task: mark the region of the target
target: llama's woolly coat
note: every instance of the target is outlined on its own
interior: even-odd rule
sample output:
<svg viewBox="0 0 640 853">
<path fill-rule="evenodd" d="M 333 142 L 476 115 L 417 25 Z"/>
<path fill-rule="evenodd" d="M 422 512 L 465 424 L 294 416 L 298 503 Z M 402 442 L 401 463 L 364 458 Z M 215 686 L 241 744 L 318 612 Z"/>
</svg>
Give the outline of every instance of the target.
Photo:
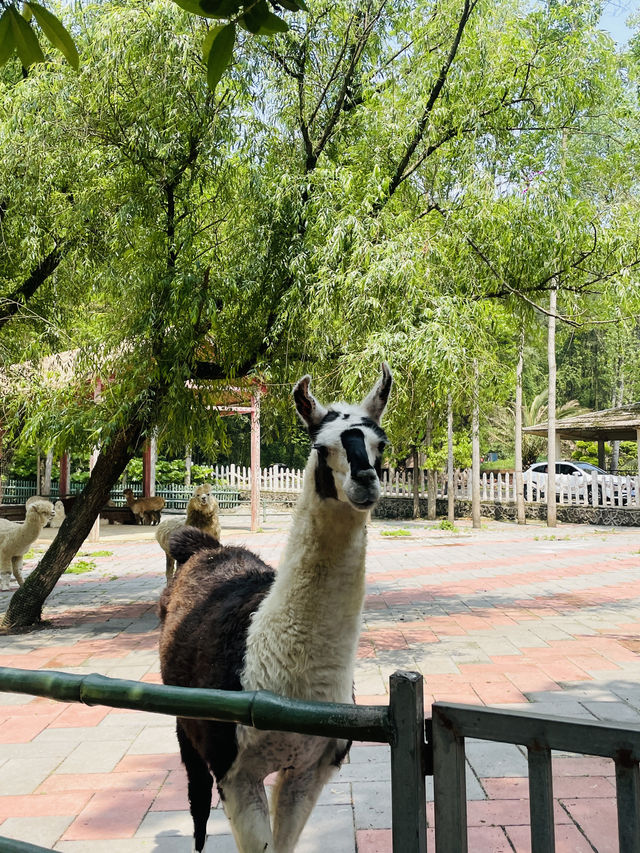
<svg viewBox="0 0 640 853">
<path fill-rule="evenodd" d="M 54 517 L 54 508 L 51 502 L 47 500 L 36 500 L 27 508 L 24 523 L 20 524 L 4 519 L 0 519 L 0 589 L 9 590 L 9 579 L 12 571 L 19 585 L 23 583 L 21 571 L 23 563 L 23 557 L 40 533 L 45 524 Z"/>
<path fill-rule="evenodd" d="M 171 552 L 182 566 L 170 587 L 165 588 L 160 601 L 162 628 L 160 647 L 161 670 L 164 683 L 182 686 L 211 687 L 229 690 L 242 690 L 240 678 L 243 667 L 246 635 L 251 618 L 274 582 L 274 571 L 250 551 L 240 547 L 220 547 L 219 542 L 196 528 L 183 527 L 171 535 Z M 211 756 L 212 769 L 217 779 L 221 779 L 229 768 L 237 752 L 234 723 L 216 723 L 180 718 L 178 724 L 202 753 Z"/>
</svg>

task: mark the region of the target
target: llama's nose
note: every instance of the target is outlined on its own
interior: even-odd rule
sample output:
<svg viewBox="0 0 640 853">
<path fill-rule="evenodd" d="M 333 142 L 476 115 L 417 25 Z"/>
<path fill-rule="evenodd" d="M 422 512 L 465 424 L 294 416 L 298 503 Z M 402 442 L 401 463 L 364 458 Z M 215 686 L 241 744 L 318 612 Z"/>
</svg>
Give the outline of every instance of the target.
<svg viewBox="0 0 640 853">
<path fill-rule="evenodd" d="M 377 475 L 374 468 L 370 467 L 371 468 L 363 468 L 356 472 L 354 479 L 361 485 L 365 487 L 372 485 L 377 479 Z"/>
</svg>

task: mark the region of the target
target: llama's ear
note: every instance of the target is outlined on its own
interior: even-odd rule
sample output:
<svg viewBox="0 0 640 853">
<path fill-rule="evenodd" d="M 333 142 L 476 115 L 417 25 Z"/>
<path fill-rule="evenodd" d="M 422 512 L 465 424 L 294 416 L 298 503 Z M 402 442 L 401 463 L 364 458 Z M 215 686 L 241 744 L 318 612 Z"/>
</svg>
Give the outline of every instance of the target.
<svg viewBox="0 0 640 853">
<path fill-rule="evenodd" d="M 362 402 L 361 407 L 365 410 L 369 417 L 379 424 L 387 403 L 392 384 L 392 374 L 388 364 L 384 361 L 381 366 L 381 376 L 376 384 Z"/>
<path fill-rule="evenodd" d="M 311 379 L 311 375 L 304 375 L 296 384 L 293 389 L 293 396 L 298 414 L 307 427 L 311 429 L 319 425 L 327 413 L 327 411 L 313 396 L 309 390 Z"/>
</svg>

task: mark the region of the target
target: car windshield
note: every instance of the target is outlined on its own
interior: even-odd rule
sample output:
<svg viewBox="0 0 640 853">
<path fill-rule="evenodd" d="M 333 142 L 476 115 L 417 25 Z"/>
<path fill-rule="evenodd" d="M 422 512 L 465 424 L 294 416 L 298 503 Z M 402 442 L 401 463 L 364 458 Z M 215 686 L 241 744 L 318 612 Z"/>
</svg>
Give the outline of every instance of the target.
<svg viewBox="0 0 640 853">
<path fill-rule="evenodd" d="M 584 462 L 574 462 L 575 466 L 586 471 L 592 472 L 594 471 L 600 474 L 606 475 L 608 473 L 600 468 L 590 463 Z"/>
</svg>

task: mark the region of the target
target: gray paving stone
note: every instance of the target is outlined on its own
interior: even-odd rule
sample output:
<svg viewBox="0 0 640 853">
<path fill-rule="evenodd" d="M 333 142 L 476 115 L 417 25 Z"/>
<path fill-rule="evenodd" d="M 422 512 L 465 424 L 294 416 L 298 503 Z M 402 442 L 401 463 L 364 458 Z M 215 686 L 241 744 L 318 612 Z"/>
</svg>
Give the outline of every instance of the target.
<svg viewBox="0 0 640 853">
<path fill-rule="evenodd" d="M 169 725 L 161 726 L 155 726 L 148 729 L 146 728 L 134 739 L 127 752 L 132 755 L 138 755 L 164 753 L 177 751 L 177 745 L 175 723 Z"/>
<path fill-rule="evenodd" d="M 144 838 L 155 837 L 160 834 L 164 836 L 175 835 L 189 837 L 193 830 L 193 823 L 189 813 L 182 811 L 149 811 L 142 821 L 135 834 L 136 837 Z"/>
<path fill-rule="evenodd" d="M 510 744 L 492 743 L 484 741 L 467 741 L 465 747 L 466 757 L 476 775 L 481 778 L 508 777 L 522 777 L 528 775 L 528 763 L 523 754 L 517 746 Z"/>
<path fill-rule="evenodd" d="M 69 755 L 60 765 L 57 772 L 62 773 L 107 773 L 111 772 L 127 752 L 131 744 L 131 740 L 110 740 L 101 742 L 83 742 L 77 745 Z"/>
<path fill-rule="evenodd" d="M 303 831 L 296 847 L 296 853 L 321 853 L 326 850 L 335 853 L 355 853 L 354 820 L 353 811 L 351 805 L 326 806 L 317 805 Z"/>
<path fill-rule="evenodd" d="M 136 838 L 101 841 L 91 840 L 91 842 L 84 841 L 60 842 L 54 846 L 54 850 L 60 853 L 191 853 L 192 847 L 192 837 L 164 836 L 159 836 L 153 839 Z M 232 847 L 225 851 L 215 845 L 205 847 L 206 853 L 237 853 L 236 848 Z"/>
<path fill-rule="evenodd" d="M 41 784 L 60 763 L 61 756 L 44 756 L 27 758 L 21 757 L 11 758 L 3 765 L 0 777 L 0 795 L 30 794 Z M 26 746 L 21 744 L 8 746 Z"/>
<path fill-rule="evenodd" d="M 73 820 L 74 816 L 35 817 L 31 816 L 22 818 L 9 817 L 0 824 L 0 835 L 9 838 L 47 847 L 52 847 L 64 832 Z"/>
<path fill-rule="evenodd" d="M 600 701 L 584 701 L 583 704 L 586 709 L 598 719 L 602 720 L 626 723 L 630 723 L 636 726 L 640 723 L 640 711 L 624 702 Z"/>
<path fill-rule="evenodd" d="M 387 828 L 391 826 L 391 780 L 381 781 L 370 781 L 354 783 L 353 788 L 353 802 L 356 830 Z"/>
</svg>

